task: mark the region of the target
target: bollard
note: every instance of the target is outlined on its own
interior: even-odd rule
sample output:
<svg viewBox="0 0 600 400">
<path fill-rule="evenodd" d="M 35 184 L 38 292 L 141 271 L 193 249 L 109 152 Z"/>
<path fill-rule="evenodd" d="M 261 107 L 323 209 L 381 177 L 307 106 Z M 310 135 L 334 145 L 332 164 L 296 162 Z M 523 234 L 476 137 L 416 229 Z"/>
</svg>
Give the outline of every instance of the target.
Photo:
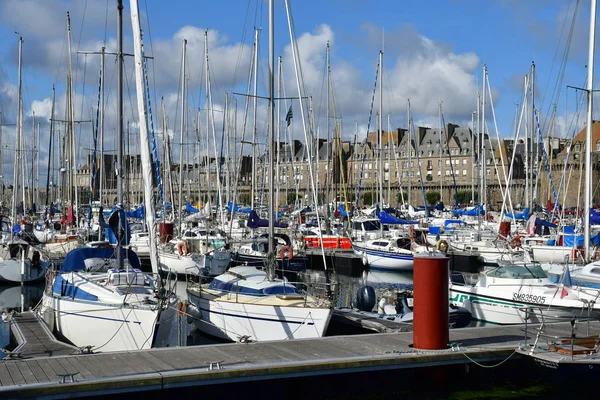
<svg viewBox="0 0 600 400">
<path fill-rule="evenodd" d="M 449 258 L 437 253 L 433 255 L 425 254 L 417 254 L 414 258 L 414 269 L 413 278 L 414 282 L 413 333 L 413 348 L 436 350 L 448 348 L 449 335 Z"/>
</svg>

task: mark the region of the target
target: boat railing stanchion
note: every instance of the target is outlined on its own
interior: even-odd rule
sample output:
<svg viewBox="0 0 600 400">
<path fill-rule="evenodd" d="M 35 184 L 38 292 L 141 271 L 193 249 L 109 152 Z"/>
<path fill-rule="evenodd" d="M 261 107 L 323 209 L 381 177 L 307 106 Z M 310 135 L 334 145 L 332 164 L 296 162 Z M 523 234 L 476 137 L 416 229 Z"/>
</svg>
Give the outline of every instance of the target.
<svg viewBox="0 0 600 400">
<path fill-rule="evenodd" d="M 576 327 L 575 318 L 572 318 L 570 322 L 571 324 L 571 360 L 573 360 L 574 354 L 574 345 L 576 334 Z"/>
</svg>

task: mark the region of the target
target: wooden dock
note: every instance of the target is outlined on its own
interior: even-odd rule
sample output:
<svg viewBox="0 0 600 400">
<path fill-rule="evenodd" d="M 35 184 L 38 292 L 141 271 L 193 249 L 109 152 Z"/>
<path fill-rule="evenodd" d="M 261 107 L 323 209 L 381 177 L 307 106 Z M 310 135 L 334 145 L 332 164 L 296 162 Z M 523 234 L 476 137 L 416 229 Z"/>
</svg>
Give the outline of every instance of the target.
<svg viewBox="0 0 600 400">
<path fill-rule="evenodd" d="M 413 323 L 398 322 L 362 313 L 349 309 L 335 309 L 332 316 L 332 323 L 346 324 L 382 333 L 412 332 L 413 328 Z"/>
<path fill-rule="evenodd" d="M 405 371 L 401 376 L 405 376 L 411 371 L 433 367 L 463 365 L 468 369 L 468 363 L 497 363 L 510 357 L 515 361 L 518 357 L 514 351 L 525 339 L 523 326 L 494 326 L 456 329 L 450 331 L 451 348 L 442 350 L 421 350 L 412 348 L 413 332 L 324 337 L 319 339 L 239 344 L 235 343 L 108 353 L 69 355 L 63 354 L 50 357 L 42 351 L 43 356 L 0 361 L 0 397 L 50 397 L 83 396 L 102 394 L 125 394 L 136 391 L 176 390 L 201 386 L 207 389 L 226 383 L 237 384 L 249 384 L 260 381 L 281 382 L 302 378 L 318 379 L 322 377 L 347 376 L 358 373 Z M 555 327 L 568 335 L 571 325 L 564 323 Z M 17 325 L 22 321 L 16 317 Z"/>
<path fill-rule="evenodd" d="M 11 322 L 11 332 L 17 343 L 16 349 L 7 354 L 7 358 L 31 358 L 48 357 L 73 354 L 79 351 L 77 347 L 60 342 L 56 339 L 47 326 L 35 312 L 30 311 L 16 314 L 13 314 Z"/>
</svg>

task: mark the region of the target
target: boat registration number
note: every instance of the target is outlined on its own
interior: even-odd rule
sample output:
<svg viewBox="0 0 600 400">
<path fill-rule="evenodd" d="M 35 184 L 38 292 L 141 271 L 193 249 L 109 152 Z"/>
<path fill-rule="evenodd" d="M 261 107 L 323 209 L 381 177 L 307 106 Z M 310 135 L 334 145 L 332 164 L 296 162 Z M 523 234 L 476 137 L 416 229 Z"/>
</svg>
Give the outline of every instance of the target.
<svg viewBox="0 0 600 400">
<path fill-rule="evenodd" d="M 522 301 L 536 303 L 545 303 L 547 297 L 543 296 L 538 296 L 529 294 L 521 293 L 515 293 L 517 292 L 513 293 L 513 300 L 518 301 Z"/>
</svg>

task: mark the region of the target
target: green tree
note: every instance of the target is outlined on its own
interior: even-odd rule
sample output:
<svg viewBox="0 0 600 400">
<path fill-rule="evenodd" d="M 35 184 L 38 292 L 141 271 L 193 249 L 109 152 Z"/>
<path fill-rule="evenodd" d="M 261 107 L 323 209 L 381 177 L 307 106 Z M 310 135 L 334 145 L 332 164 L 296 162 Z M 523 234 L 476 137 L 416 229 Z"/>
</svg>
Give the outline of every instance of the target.
<svg viewBox="0 0 600 400">
<path fill-rule="evenodd" d="M 249 193 L 242 193 L 238 194 L 239 203 L 243 204 L 247 204 L 250 203 L 250 197 Z"/>
<path fill-rule="evenodd" d="M 373 204 L 373 201 L 374 197 L 373 192 L 367 191 L 369 192 L 364 192 L 362 195 L 362 201 L 364 205 L 369 205 L 369 206 Z"/>
<path fill-rule="evenodd" d="M 426 199 L 429 205 L 435 205 L 439 203 L 441 197 L 439 192 L 437 191 L 428 191 L 426 194 Z"/>
<path fill-rule="evenodd" d="M 402 191 L 401 193 L 400 190 L 397 194 L 397 202 L 401 204 L 402 204 L 402 200 L 404 197 L 404 202 L 407 202 L 408 196 L 407 192 Z"/>
<path fill-rule="evenodd" d="M 298 197 L 298 194 L 295 192 L 289 192 L 287 196 L 287 203 L 291 205 L 291 204 L 295 204 L 296 201 Z"/>
<path fill-rule="evenodd" d="M 472 194 L 471 190 L 461 190 L 459 191 L 458 192 L 458 200 L 460 204 L 470 203 L 470 202 L 472 198 Z M 478 199 L 478 194 L 479 193 L 475 192 L 475 200 L 477 203 Z"/>
</svg>

